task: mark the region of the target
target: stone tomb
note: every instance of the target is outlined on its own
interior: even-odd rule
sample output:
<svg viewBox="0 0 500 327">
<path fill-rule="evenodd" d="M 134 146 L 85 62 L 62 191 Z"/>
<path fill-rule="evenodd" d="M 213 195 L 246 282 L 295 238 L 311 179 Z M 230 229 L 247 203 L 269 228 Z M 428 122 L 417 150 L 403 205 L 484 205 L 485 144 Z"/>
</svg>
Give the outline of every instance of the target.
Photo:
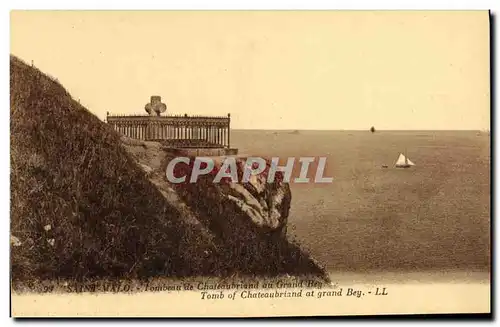
<svg viewBox="0 0 500 327">
<path fill-rule="evenodd" d="M 167 108 L 166 104 L 161 102 L 161 96 L 151 96 L 150 102 L 145 105 L 145 110 L 147 114 L 137 115 L 111 115 L 107 112 L 106 122 L 112 126 L 118 132 L 130 138 L 148 141 L 155 141 L 160 142 L 168 149 L 172 152 L 178 155 L 193 156 L 213 156 L 236 155 L 238 150 L 230 147 L 230 113 L 226 116 L 170 115 L 166 114 Z"/>
</svg>

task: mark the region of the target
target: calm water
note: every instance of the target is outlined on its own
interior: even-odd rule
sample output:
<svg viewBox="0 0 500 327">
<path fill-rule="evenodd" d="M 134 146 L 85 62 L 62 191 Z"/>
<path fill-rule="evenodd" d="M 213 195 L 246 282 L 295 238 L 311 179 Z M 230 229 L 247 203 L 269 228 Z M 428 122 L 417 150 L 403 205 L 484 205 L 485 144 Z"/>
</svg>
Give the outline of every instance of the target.
<svg viewBox="0 0 500 327">
<path fill-rule="evenodd" d="M 280 157 L 327 156 L 325 176 L 335 178 L 331 184 L 292 184 L 292 207 L 289 219 L 289 234 L 299 242 L 331 271 L 354 271 L 362 273 L 368 271 L 399 271 L 466 270 L 487 271 L 489 267 L 490 237 L 490 136 L 484 133 L 443 131 L 401 132 L 380 131 L 375 133 L 355 131 L 302 131 L 295 133 L 284 131 L 248 131 L 236 130 L 231 133 L 231 143 L 243 154 Z M 417 165 L 410 169 L 397 169 L 393 167 L 398 155 L 406 150 L 408 157 Z M 314 177 L 316 166 L 311 164 L 309 177 Z M 295 172 L 300 171 L 297 161 Z"/>
</svg>

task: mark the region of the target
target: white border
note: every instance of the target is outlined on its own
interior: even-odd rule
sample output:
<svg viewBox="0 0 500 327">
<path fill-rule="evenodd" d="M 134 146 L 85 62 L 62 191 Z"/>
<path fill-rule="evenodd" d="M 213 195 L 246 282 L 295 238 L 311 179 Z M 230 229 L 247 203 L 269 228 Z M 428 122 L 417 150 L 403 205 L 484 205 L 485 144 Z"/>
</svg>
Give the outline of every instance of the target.
<svg viewBox="0 0 500 327">
<path fill-rule="evenodd" d="M 63 2 L 64 1 L 47 1 L 41 2 L 23 0 L 25 1 L 17 1 L 8 8 L 15 9 L 24 9 L 28 8 L 33 9 L 103 9 L 140 10 L 151 9 L 156 10 L 160 9 L 179 10 L 259 10 L 311 10 L 315 9 L 322 10 L 328 9 L 345 10 L 414 10 L 418 9 L 427 10 L 444 10 L 475 9 L 482 10 L 495 8 L 495 1 L 487 0 L 480 0 L 472 1 L 458 0 L 454 1 L 450 0 L 444 1 L 421 0 L 401 1 L 364 1 L 356 0 L 346 1 L 346 0 L 331 2 L 317 0 L 301 1 L 297 0 L 281 1 L 268 1 L 264 0 L 244 1 L 233 1 L 229 0 L 223 1 L 186 0 L 182 1 L 178 0 L 165 2 L 166 1 L 143 0 L 139 2 L 135 1 L 120 1 L 119 4 L 115 2 L 95 0 Z"/>
<path fill-rule="evenodd" d="M 364 1 L 345 0 L 332 3 L 317 0 L 301 1 L 296 0 L 283 2 L 264 0 L 242 1 L 237 2 L 233 0 L 219 1 L 188 0 L 180 1 L 155 1 L 149 0 L 116 2 L 97 0 L 75 1 L 25 1 L 3 1 L 0 5 L 2 9 L 0 18 L 4 28 L 0 28 L 2 51 L 5 55 L 5 61 L 1 66 L 3 79 L 1 89 L 2 103 L 6 104 L 0 112 L 1 116 L 0 120 L 1 126 L 0 148 L 3 154 L 0 168 L 3 173 L 3 177 L 0 186 L 0 203 L 3 215 L 2 220 L 3 226 L 2 233 L 5 237 L 1 251 L 1 261 L 5 266 L 0 270 L 1 278 L 3 316 L 6 324 L 13 324 L 14 320 L 8 319 L 9 309 L 10 292 L 8 283 L 9 277 L 9 251 L 8 244 L 10 209 L 10 159 L 9 108 L 10 104 L 8 91 L 9 87 L 9 69 L 7 56 L 10 51 L 9 28 L 9 11 L 13 9 L 69 9 L 73 10 L 82 9 L 102 9 L 127 10 L 136 9 L 191 10 L 195 9 L 202 10 L 256 10 L 260 9 L 299 10 L 323 10 L 327 9 L 348 10 L 442 10 L 480 10 L 491 9 L 493 14 L 498 14 L 500 1 L 496 0 L 455 1 L 417 0 L 403 2 L 394 0 Z M 89 321 L 83 323 L 98 327 L 105 322 Z M 500 197 L 498 193 L 493 202 L 500 203 Z M 498 83 L 492 91 L 498 94 Z M 498 33 L 495 33 L 495 43 L 498 44 Z M 290 321 L 283 321 L 287 324 L 297 323 Z M 268 324 L 269 322 L 257 321 L 262 324 Z M 40 323 L 53 323 L 47 320 Z M 133 322 L 142 325 L 145 322 Z M 498 68 L 494 72 L 497 77 Z M 173 320 L 166 323 L 173 324 Z M 498 16 L 496 22 L 498 26 Z"/>
</svg>

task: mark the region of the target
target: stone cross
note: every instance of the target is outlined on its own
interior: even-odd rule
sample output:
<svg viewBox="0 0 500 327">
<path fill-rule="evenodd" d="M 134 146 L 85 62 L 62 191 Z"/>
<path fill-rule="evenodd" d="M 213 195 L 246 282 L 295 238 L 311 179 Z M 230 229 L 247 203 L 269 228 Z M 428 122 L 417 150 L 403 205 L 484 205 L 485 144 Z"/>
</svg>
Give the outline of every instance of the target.
<svg viewBox="0 0 500 327">
<path fill-rule="evenodd" d="M 161 97 L 159 96 L 151 96 L 150 103 L 145 104 L 145 109 L 148 114 L 152 116 L 157 115 L 158 117 L 162 113 L 166 111 L 166 104 L 162 103 L 161 101 Z"/>
</svg>

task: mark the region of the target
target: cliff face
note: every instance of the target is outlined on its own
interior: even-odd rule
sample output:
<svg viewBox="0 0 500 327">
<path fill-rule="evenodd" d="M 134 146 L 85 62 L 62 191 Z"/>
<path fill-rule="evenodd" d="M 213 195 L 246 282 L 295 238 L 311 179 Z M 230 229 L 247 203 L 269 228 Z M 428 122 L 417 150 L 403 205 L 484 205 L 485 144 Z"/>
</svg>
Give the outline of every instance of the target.
<svg viewBox="0 0 500 327">
<path fill-rule="evenodd" d="M 184 183 L 170 183 L 166 176 L 167 165 L 175 157 L 158 143 L 138 141 L 122 137 L 122 144 L 157 187 L 164 190 L 168 202 L 184 210 L 186 216 L 190 216 L 201 224 L 213 238 L 227 265 L 226 274 L 261 275 L 308 275 L 327 279 L 325 272 L 317 262 L 301 249 L 299 245 L 287 240 L 286 230 L 292 195 L 288 184 L 283 182 L 281 174 L 277 173 L 274 183 L 267 183 L 267 175 L 269 164 L 262 174 L 251 177 L 247 183 L 231 183 L 228 178 L 223 178 L 220 183 L 213 183 L 214 178 L 221 167 L 222 159 L 213 158 L 215 165 L 210 173 L 199 176 L 195 183 L 189 183 L 195 158 L 191 158 L 190 164 L 179 163 L 175 166 L 174 177 L 187 176 Z M 241 181 L 247 157 L 235 158 L 238 169 L 238 181 Z"/>
<path fill-rule="evenodd" d="M 187 183 L 173 184 L 174 188 L 179 195 L 197 214 L 201 222 L 211 230 L 214 235 L 224 243 L 226 248 L 230 249 L 234 268 L 249 273 L 269 274 L 304 273 L 304 262 L 286 262 L 290 257 L 289 252 L 293 251 L 286 239 L 286 227 L 291 199 L 291 194 L 288 184 L 279 182 L 268 184 L 263 175 L 255 176 L 246 183 L 235 183 L 224 180 L 220 183 L 213 183 L 213 179 L 220 168 L 220 163 L 216 163 L 212 173 L 200 176 L 196 183 Z M 181 176 L 186 175 L 189 182 L 191 169 L 190 165 L 181 165 L 176 171 Z M 238 158 L 236 162 L 240 173 L 244 166 L 246 158 Z M 307 269 L 314 270 L 314 266 L 310 265 Z M 303 255 L 297 251 L 298 256 Z M 171 158 L 167 156 L 167 162 Z"/>
<path fill-rule="evenodd" d="M 226 237 L 230 234 L 231 239 L 237 239 L 241 237 L 240 233 L 232 233 L 230 226 L 237 225 L 247 225 L 249 230 L 256 234 L 268 237 L 285 238 L 287 221 L 291 202 L 291 192 L 288 184 L 283 182 L 283 177 L 279 171 L 276 175 L 275 182 L 267 183 L 267 176 L 270 166 L 269 162 L 262 173 L 251 176 L 247 182 L 242 182 L 242 177 L 248 157 L 233 157 L 235 165 L 238 182 L 233 182 L 227 177 L 223 177 L 220 181 L 214 183 L 214 179 L 221 169 L 224 158 L 213 158 L 214 166 L 210 172 L 199 176 L 195 183 L 190 183 L 195 158 L 191 157 L 190 164 L 179 163 L 175 166 L 174 177 L 180 177 L 185 176 L 186 182 L 172 185 L 179 195 L 192 206 L 203 212 L 209 212 L 212 217 L 211 221 L 216 220 L 218 216 L 230 217 L 221 221 L 214 223 L 214 230 L 223 230 L 220 237 Z M 166 155 L 165 164 L 173 159 L 173 155 Z"/>
<path fill-rule="evenodd" d="M 298 246 L 288 241 L 285 236 L 286 224 L 291 197 L 288 185 L 281 183 L 267 184 L 260 178 L 246 184 L 213 184 L 209 176 L 204 176 L 195 184 L 171 184 L 166 180 L 165 167 L 171 159 L 158 143 L 133 140 L 122 138 L 107 125 L 100 121 L 72 98 L 60 84 L 37 70 L 11 56 L 11 267 L 13 280 L 27 280 L 35 278 L 65 278 L 78 279 L 108 277 L 139 278 L 154 276 L 183 276 L 276 275 L 282 274 L 324 276 L 322 269 Z"/>
</svg>

